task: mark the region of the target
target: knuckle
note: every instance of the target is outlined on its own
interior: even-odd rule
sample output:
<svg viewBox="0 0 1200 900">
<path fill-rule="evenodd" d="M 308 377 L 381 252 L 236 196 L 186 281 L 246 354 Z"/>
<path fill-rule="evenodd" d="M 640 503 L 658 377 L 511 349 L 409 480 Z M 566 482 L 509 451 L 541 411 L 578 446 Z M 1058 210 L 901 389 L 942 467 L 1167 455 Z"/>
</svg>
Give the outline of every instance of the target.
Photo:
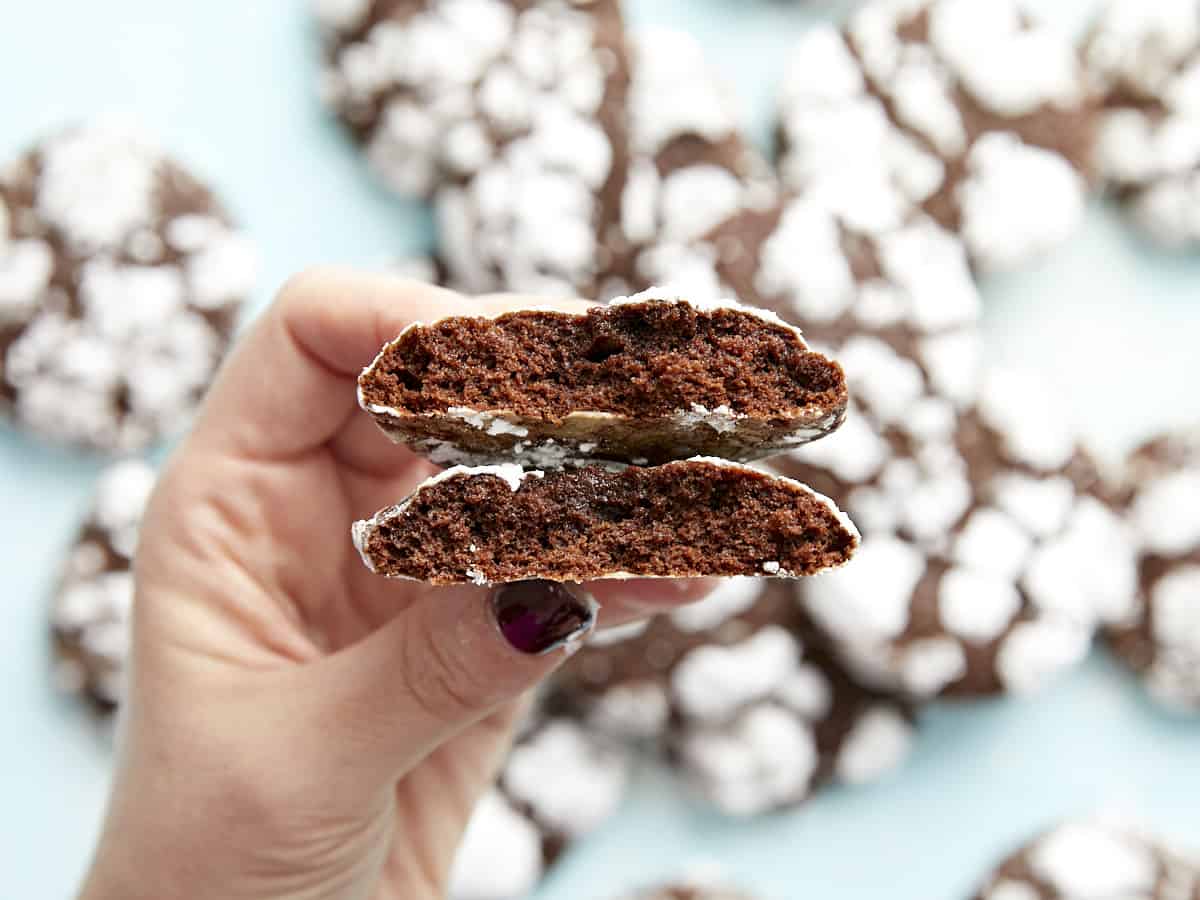
<svg viewBox="0 0 1200 900">
<path fill-rule="evenodd" d="M 461 644 L 457 649 L 448 635 L 435 633 L 426 624 L 403 643 L 401 658 L 404 681 L 415 705 L 424 713 L 436 721 L 452 722 L 471 717 L 489 704 L 490 690 L 487 681 L 461 650 Z"/>
</svg>

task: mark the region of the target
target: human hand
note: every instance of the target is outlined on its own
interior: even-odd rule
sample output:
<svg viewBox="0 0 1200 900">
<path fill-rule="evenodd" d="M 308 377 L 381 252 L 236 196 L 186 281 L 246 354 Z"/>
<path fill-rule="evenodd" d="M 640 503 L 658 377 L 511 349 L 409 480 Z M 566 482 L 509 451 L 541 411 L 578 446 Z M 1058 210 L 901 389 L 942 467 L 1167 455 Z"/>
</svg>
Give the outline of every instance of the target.
<svg viewBox="0 0 1200 900">
<path fill-rule="evenodd" d="M 196 427 L 166 467 L 144 521 L 137 561 L 132 675 L 114 791 L 97 855 L 83 892 L 85 900 L 289 898 L 443 898 L 452 856 L 476 800 L 494 777 L 527 691 L 566 659 L 565 641 L 581 636 L 596 622 L 587 591 L 601 604 L 604 625 L 616 625 L 700 597 L 707 583 L 660 581 L 601 582 L 584 588 L 536 582 L 489 591 L 473 587 L 437 588 L 385 580 L 365 570 L 349 539 L 350 522 L 404 496 L 434 467 L 388 441 L 356 406 L 355 379 L 362 366 L 409 322 L 454 314 L 488 314 L 519 304 L 510 298 L 469 298 L 414 282 L 322 270 L 294 279 L 244 339 L 219 376 Z M 517 610 L 542 626 L 506 638 L 496 623 Z"/>
</svg>

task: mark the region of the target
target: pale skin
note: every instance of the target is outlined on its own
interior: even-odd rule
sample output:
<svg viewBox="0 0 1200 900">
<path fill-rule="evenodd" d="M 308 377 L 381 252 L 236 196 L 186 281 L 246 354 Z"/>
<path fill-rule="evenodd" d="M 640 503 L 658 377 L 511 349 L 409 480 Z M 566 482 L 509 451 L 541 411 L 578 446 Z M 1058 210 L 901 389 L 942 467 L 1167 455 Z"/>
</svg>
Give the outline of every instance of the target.
<svg viewBox="0 0 1200 900">
<path fill-rule="evenodd" d="M 349 539 L 349 523 L 401 498 L 435 469 L 387 440 L 356 404 L 355 377 L 380 347 L 410 322 L 454 314 L 487 314 L 531 303 L 517 298 L 469 298 L 415 282 L 322 269 L 294 278 L 243 339 L 219 375 L 193 431 L 171 459 L 147 512 L 138 554 L 132 681 L 120 743 L 118 770 L 102 837 L 81 895 L 86 900 L 293 898 L 440 900 L 446 893 L 449 867 L 472 807 L 492 780 L 529 691 L 567 659 L 564 649 L 537 656 L 519 653 L 502 638 L 482 587 L 435 588 L 383 579 L 365 570 Z M 601 625 L 616 625 L 700 598 L 708 585 L 701 581 L 630 581 L 587 585 L 601 605 Z"/>
</svg>

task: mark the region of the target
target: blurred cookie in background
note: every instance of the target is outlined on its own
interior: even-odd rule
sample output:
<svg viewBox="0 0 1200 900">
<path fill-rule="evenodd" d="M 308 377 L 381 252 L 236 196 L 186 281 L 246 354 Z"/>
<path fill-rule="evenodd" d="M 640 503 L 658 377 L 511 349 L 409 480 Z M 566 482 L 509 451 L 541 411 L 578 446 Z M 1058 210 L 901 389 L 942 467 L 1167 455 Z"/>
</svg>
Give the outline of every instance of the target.
<svg viewBox="0 0 1200 900">
<path fill-rule="evenodd" d="M 586 287 L 603 261 L 597 237 L 603 223 L 616 219 L 626 142 L 623 133 L 628 72 L 623 25 L 617 0 L 421 0 L 409 3 L 317 1 L 315 8 L 327 46 L 321 93 L 362 144 L 372 167 L 385 183 L 404 195 L 431 196 L 442 187 L 435 201 L 444 233 L 441 252 L 453 281 L 475 293 L 499 290 L 592 296 Z"/>
<path fill-rule="evenodd" d="M 68 550 L 51 606 L 50 617 L 54 648 L 54 681 L 61 690 L 84 697 L 102 717 L 113 713 L 124 699 L 126 673 L 131 640 L 131 620 L 134 589 L 132 566 L 142 517 L 156 478 L 153 468 L 141 461 L 129 460 L 114 464 L 100 476 L 91 505 L 72 547 Z"/>
<path fill-rule="evenodd" d="M 1062 823 L 1040 835 L 998 865 L 975 896 L 975 900 L 1114 900 L 1118 898 L 1137 898 L 1147 900 L 1193 900 L 1200 897 L 1200 865 L 1195 858 L 1186 858 L 1167 848 L 1156 838 L 1131 827 L 1098 819 L 1086 819 Z"/>
<path fill-rule="evenodd" d="M 504 762 L 495 787 L 486 792 L 474 811 L 459 849 L 450 876 L 449 900 L 523 900 L 537 887 L 546 872 L 576 840 L 602 826 L 618 809 L 625 796 L 631 761 L 627 750 L 585 731 L 575 722 L 534 712 Z"/>
<path fill-rule="evenodd" d="M 546 143 L 536 131 L 499 150 L 471 177 L 441 187 L 435 198 L 441 253 L 450 280 L 471 292 L 502 290 L 604 299 L 645 289 L 656 282 L 653 247 L 676 247 L 701 234 L 744 206 L 772 202 L 775 183 L 764 162 L 741 138 L 736 106 L 695 39 L 683 32 L 649 27 L 630 33 L 625 71 L 629 81 L 612 112 L 620 121 L 600 120 L 612 151 L 609 168 L 601 168 L 594 125 L 544 133 Z M 591 176 L 581 171 L 581 166 L 596 169 Z"/>
<path fill-rule="evenodd" d="M 140 135 L 118 126 L 104 124 L 71 128 L 42 141 L 0 172 L 0 411 L 20 427 L 46 439 L 120 454 L 146 447 L 180 430 L 189 422 L 231 340 L 238 311 L 252 287 L 256 256 L 245 238 L 236 231 L 211 191 Z"/>
<path fill-rule="evenodd" d="M 706 600 L 653 620 L 598 633 L 552 683 L 551 708 L 573 713 L 596 732 L 666 752 L 669 763 L 700 796 L 726 815 L 747 816 L 799 805 L 827 782 L 863 784 L 883 777 L 906 760 L 915 735 L 911 715 L 902 702 L 858 686 L 813 642 L 791 582 L 736 578 L 724 580 Z"/>
<path fill-rule="evenodd" d="M 1103 93 L 1104 105 L 1095 160 L 1100 175 L 1109 183 L 1138 226 L 1152 238 L 1169 247 L 1182 248 L 1200 245 L 1200 5 L 1190 0 L 1112 0 L 1106 4 L 1085 43 L 1084 57 L 1097 89 Z"/>
<path fill-rule="evenodd" d="M 829 191 L 855 216 L 856 202 L 882 190 L 894 217 L 906 206 L 922 209 L 943 226 L 961 235 L 978 270 L 1013 269 L 1055 248 L 1075 233 L 1083 218 L 1095 128 L 1095 106 L 1072 40 L 1040 21 L 1032 5 L 1015 0 L 873 0 L 854 11 L 842 33 L 823 25 L 807 31 L 792 55 L 780 96 L 780 167 L 786 185 L 795 189 Z"/>
<path fill-rule="evenodd" d="M 974 406 L 958 414 L 950 431 L 908 442 L 890 426 L 853 446 L 831 446 L 820 455 L 794 451 L 776 467 L 827 488 L 839 458 L 865 458 L 866 448 L 876 446 L 881 455 L 865 479 L 835 485 L 865 534 L 859 558 L 842 570 L 801 585 L 808 611 L 833 641 L 841 658 L 860 679 L 921 698 L 1034 692 L 1083 661 L 1099 626 L 1128 618 L 1135 602 L 1136 578 L 1133 537 L 1109 503 L 1108 487 L 1043 387 L 1005 372 L 988 372 Z M 873 372 L 876 386 L 884 384 L 884 371 Z M 847 363 L 852 386 L 855 365 Z"/>
<path fill-rule="evenodd" d="M 730 888 L 699 881 L 690 881 L 660 886 L 631 894 L 623 895 L 619 900 L 754 900 L 750 895 Z"/>
<path fill-rule="evenodd" d="M 1141 676 L 1150 694 L 1164 706 L 1200 713 L 1200 428 L 1163 437 L 1147 443 L 1132 454 L 1128 464 L 1129 497 L 1128 516 L 1140 548 L 1139 571 L 1140 589 L 1136 613 L 1109 631 L 1109 643 L 1118 656 Z"/>
</svg>

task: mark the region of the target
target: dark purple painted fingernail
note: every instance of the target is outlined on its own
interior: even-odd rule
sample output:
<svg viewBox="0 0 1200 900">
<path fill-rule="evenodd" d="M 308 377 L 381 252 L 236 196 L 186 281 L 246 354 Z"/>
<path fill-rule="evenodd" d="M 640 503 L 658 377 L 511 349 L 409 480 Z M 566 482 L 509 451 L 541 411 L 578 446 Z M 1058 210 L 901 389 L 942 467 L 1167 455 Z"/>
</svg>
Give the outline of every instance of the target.
<svg viewBox="0 0 1200 900">
<path fill-rule="evenodd" d="M 577 642 L 594 627 L 598 607 L 594 600 L 579 587 L 541 580 L 530 580 L 496 586 L 490 595 L 490 602 L 499 630 L 511 646 L 525 654 L 540 655 Z"/>
</svg>

